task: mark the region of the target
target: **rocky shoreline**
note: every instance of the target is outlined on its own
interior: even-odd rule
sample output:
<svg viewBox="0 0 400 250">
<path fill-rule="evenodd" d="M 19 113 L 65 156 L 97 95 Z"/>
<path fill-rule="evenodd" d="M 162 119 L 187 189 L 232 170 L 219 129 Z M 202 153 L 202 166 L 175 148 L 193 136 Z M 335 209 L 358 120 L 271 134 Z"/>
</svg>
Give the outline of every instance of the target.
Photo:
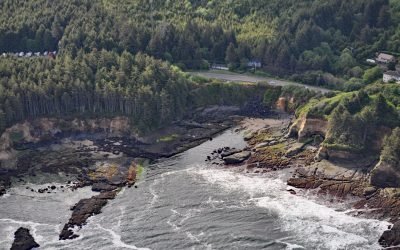
<svg viewBox="0 0 400 250">
<path fill-rule="evenodd" d="M 292 177 L 288 179 L 288 185 L 294 188 L 287 191 L 296 196 L 296 188 L 315 190 L 316 193 L 344 201 L 349 198 L 357 198 L 352 205 L 354 211 L 352 215 L 391 221 L 395 225 L 383 234 L 379 242 L 384 247 L 396 246 L 400 241 L 399 225 L 400 211 L 400 191 L 394 188 L 382 188 L 371 185 L 370 171 L 375 165 L 366 166 L 364 162 L 341 162 L 321 157 L 321 147 L 320 130 L 312 136 L 312 128 L 302 128 L 302 137 L 293 137 L 293 117 L 283 113 L 276 119 L 260 119 L 248 118 L 242 122 L 242 118 L 206 119 L 202 121 L 184 121 L 146 137 L 133 137 L 115 136 L 99 137 L 85 135 L 86 140 L 69 140 L 61 152 L 57 146 L 52 152 L 30 149 L 22 151 L 13 167 L 2 176 L 0 192 L 10 185 L 12 177 L 20 178 L 27 174 L 34 176 L 38 171 L 50 173 L 60 171 L 65 173 L 75 180 L 68 183 L 64 187 L 74 189 L 91 185 L 92 190 L 99 193 L 90 198 L 81 200 L 71 208 L 72 214 L 60 233 L 59 240 L 67 240 L 79 237 L 76 230 L 84 226 L 89 217 L 101 213 L 101 209 L 111 200 L 115 198 L 121 188 L 135 186 L 140 161 L 144 158 L 151 160 L 174 155 L 200 144 L 227 129 L 239 124 L 244 136 L 249 146 L 240 150 L 227 146 L 214 150 L 205 160 L 213 165 L 242 166 L 247 172 L 262 173 L 290 169 Z M 47 190 L 32 190 L 32 192 L 51 192 L 53 188 L 49 186 Z M 118 160 L 122 155 L 130 160 L 123 162 Z M 100 161 L 104 164 L 95 165 Z"/>
<path fill-rule="evenodd" d="M 141 165 L 146 159 L 150 161 L 178 154 L 209 140 L 218 134 L 236 125 L 242 118 L 236 117 L 237 109 L 227 110 L 223 108 L 217 107 L 211 110 L 204 110 L 202 114 L 197 114 L 195 119 L 182 121 L 146 136 L 140 136 L 127 132 L 127 121 L 122 118 L 101 122 L 101 128 L 109 132 L 99 131 L 93 121 L 90 125 L 96 129 L 86 131 L 87 123 L 81 127 L 75 124 L 84 124 L 74 121 L 74 129 L 60 133 L 57 126 L 61 121 L 50 121 L 46 119 L 17 125 L 2 136 L 2 141 L 7 140 L 15 133 L 21 134 L 22 138 L 7 145 L 3 144 L 2 150 L 0 185 L 0 196 L 6 192 L 13 182 L 24 182 L 25 177 L 34 178 L 42 173 L 55 174 L 63 173 L 68 179 L 64 186 L 50 186 L 36 190 L 26 187 L 32 192 L 40 194 L 63 192 L 67 189 L 75 190 L 83 187 L 90 186 L 93 192 L 100 193 L 89 198 L 82 199 L 71 208 L 72 213 L 70 219 L 63 227 L 59 235 L 59 240 L 69 240 L 79 237 L 78 231 L 86 224 L 88 218 L 100 213 L 102 209 L 110 200 L 114 199 L 122 188 L 129 187 L 137 187 L 135 183 L 141 170 Z M 219 116 L 214 113 L 225 112 Z M 22 239 L 16 239 L 16 244 Z"/>
<path fill-rule="evenodd" d="M 225 147 L 215 150 L 206 160 L 215 165 L 238 166 L 243 167 L 247 172 L 256 173 L 265 173 L 289 168 L 293 176 L 286 181 L 293 189 L 287 189 L 291 194 L 296 195 L 295 189 L 305 189 L 314 190 L 319 195 L 337 201 L 355 201 L 351 204 L 353 213 L 350 215 L 389 221 L 395 225 L 384 232 L 379 241 L 382 247 L 389 247 L 393 248 L 400 244 L 400 190 L 395 188 L 382 188 L 371 185 L 371 170 L 376 164 L 367 165 L 362 159 L 356 162 L 346 161 L 327 160 L 320 157 L 321 140 L 317 136 L 297 138 L 290 137 L 290 128 L 293 123 L 290 117 L 282 119 L 269 119 L 259 120 L 249 119 L 241 124 L 241 128 L 244 132 L 249 146 L 242 150 L 231 149 Z M 246 155 L 246 157 L 236 161 L 225 161 L 232 154 L 237 156 Z"/>
</svg>

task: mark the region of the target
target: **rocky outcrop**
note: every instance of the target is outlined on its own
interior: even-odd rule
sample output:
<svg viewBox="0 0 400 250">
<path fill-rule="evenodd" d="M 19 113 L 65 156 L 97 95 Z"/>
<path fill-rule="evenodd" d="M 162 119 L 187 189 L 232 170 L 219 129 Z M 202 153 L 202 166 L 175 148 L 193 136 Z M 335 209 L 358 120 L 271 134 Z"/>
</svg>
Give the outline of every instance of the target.
<svg viewBox="0 0 400 250">
<path fill-rule="evenodd" d="M 288 180 L 288 185 L 298 188 L 307 189 L 319 189 L 319 193 L 326 193 L 334 196 L 343 198 L 349 195 L 363 195 L 366 186 L 365 179 L 365 175 L 357 169 L 350 169 L 346 167 L 340 167 L 327 161 L 324 161 L 315 163 L 311 166 L 297 169 L 293 177 Z"/>
<path fill-rule="evenodd" d="M 384 247 L 391 247 L 400 245 L 400 221 L 397 221 L 390 230 L 385 231 L 381 237 L 380 236 L 379 243 Z"/>
<path fill-rule="evenodd" d="M 89 217 L 101 213 L 101 209 L 108 203 L 108 200 L 114 199 L 118 192 L 120 187 L 127 186 L 125 185 L 132 186 L 136 182 L 137 174 L 137 165 L 133 162 L 129 165 L 104 164 L 100 166 L 93 172 L 88 173 L 81 185 L 81 186 L 88 185 L 92 185 L 92 191 L 99 192 L 101 193 L 88 199 L 80 200 L 71 210 L 73 211 L 72 215 L 68 223 L 63 228 L 59 236 L 60 240 L 73 239 L 79 237 L 74 231 L 73 229 L 77 227 L 80 228 L 84 225 Z"/>
<path fill-rule="evenodd" d="M 323 119 L 307 118 L 306 116 L 303 116 L 299 118 L 292 124 L 289 134 L 291 135 L 298 136 L 296 137 L 300 140 L 306 138 L 309 136 L 316 135 L 321 135 L 325 138 L 328 128 L 328 121 L 327 121 Z"/>
<path fill-rule="evenodd" d="M 286 154 L 284 154 L 288 157 L 291 157 L 298 154 L 299 153 L 304 149 L 305 145 L 304 143 L 294 143 L 294 144 L 290 146 L 286 152 Z"/>
<path fill-rule="evenodd" d="M 399 173 L 398 167 L 391 163 L 384 161 L 381 160 L 370 173 L 370 181 L 371 185 L 378 187 L 384 188 L 391 187 L 397 188 L 400 187 L 400 171 Z"/>
<path fill-rule="evenodd" d="M 39 244 L 35 242 L 35 240 L 30 233 L 29 229 L 24 228 L 20 227 L 15 233 L 14 236 L 15 238 L 11 248 L 11 250 L 29 250 L 31 249 L 40 247 L 40 245 Z"/>
<path fill-rule="evenodd" d="M 329 147 L 329 145 L 322 145 L 319 149 L 317 154 L 316 157 L 317 160 L 329 160 L 334 162 L 341 161 L 358 161 L 362 162 L 362 164 L 368 165 L 372 162 L 375 161 L 375 157 L 372 157 L 375 155 L 363 155 L 362 153 L 350 150 L 337 149 Z"/>
<path fill-rule="evenodd" d="M 116 117 L 114 118 L 90 119 L 74 119 L 70 120 L 54 118 L 41 118 L 17 124 L 7 129 L 0 137 L 0 160 L 8 159 L 13 154 L 11 154 L 13 147 L 17 144 L 35 143 L 46 140 L 50 140 L 61 133 L 89 132 L 104 132 L 117 135 L 132 134 L 129 118 L 125 117 Z"/>
<path fill-rule="evenodd" d="M 224 162 L 227 164 L 239 164 L 243 162 L 248 159 L 251 155 L 251 152 L 247 151 L 241 151 L 243 152 L 236 153 L 229 156 L 223 158 Z"/>
<path fill-rule="evenodd" d="M 75 206 L 71 208 L 73 212 L 71 217 L 69 221 L 63 228 L 59 236 L 59 240 L 64 240 L 73 239 L 79 237 L 74 231 L 73 229 L 77 227 L 80 228 L 85 224 L 88 218 L 94 215 L 100 214 L 103 207 L 107 204 L 109 199 L 114 199 L 118 191 L 111 191 L 109 192 L 105 192 L 87 199 L 80 200 Z"/>
</svg>

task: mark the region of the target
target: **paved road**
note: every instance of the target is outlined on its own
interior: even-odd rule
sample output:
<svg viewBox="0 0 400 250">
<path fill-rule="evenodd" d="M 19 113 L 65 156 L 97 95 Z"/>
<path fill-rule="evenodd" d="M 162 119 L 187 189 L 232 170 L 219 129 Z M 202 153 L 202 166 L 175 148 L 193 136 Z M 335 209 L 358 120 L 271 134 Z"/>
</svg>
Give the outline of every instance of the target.
<svg viewBox="0 0 400 250">
<path fill-rule="evenodd" d="M 324 88 L 306 85 L 298 83 L 288 81 L 284 80 L 278 80 L 273 78 L 254 76 L 240 74 L 227 71 L 220 71 L 222 72 L 214 71 L 200 71 L 198 72 L 190 72 L 190 74 L 196 75 L 207 78 L 216 79 L 227 81 L 236 82 L 245 82 L 256 83 L 264 81 L 268 82 L 270 85 L 279 86 L 292 85 L 304 87 L 316 91 L 323 93 L 331 92 L 331 90 Z"/>
</svg>

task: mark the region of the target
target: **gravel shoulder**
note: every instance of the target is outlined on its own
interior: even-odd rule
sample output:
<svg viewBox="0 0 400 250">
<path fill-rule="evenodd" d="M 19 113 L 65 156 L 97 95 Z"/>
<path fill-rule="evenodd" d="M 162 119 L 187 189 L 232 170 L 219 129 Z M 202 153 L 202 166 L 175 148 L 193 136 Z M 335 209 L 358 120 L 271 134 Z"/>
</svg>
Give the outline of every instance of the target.
<svg viewBox="0 0 400 250">
<path fill-rule="evenodd" d="M 212 79 L 216 79 L 226 81 L 237 82 L 256 83 L 266 81 L 271 85 L 276 86 L 282 86 L 291 85 L 304 87 L 318 92 L 325 93 L 330 92 L 331 90 L 324 88 L 312 86 L 307 85 L 289 81 L 285 80 L 278 80 L 273 78 L 247 75 L 235 73 L 227 71 L 219 70 L 221 71 L 199 71 L 189 72 L 189 74 L 195 75 L 203 77 Z"/>
</svg>

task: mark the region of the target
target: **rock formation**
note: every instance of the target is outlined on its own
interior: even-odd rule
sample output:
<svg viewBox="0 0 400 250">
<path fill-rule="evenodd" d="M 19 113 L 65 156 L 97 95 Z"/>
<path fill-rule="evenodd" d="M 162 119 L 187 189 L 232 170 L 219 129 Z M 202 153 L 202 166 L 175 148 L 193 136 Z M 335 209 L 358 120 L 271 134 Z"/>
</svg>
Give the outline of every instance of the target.
<svg viewBox="0 0 400 250">
<path fill-rule="evenodd" d="M 35 240 L 32 236 L 29 231 L 29 229 L 23 228 L 21 227 L 16 231 L 14 235 L 15 237 L 14 241 L 12 245 L 11 250 L 29 250 L 31 249 L 40 247 L 40 245 L 39 244 L 35 242 Z"/>
</svg>

